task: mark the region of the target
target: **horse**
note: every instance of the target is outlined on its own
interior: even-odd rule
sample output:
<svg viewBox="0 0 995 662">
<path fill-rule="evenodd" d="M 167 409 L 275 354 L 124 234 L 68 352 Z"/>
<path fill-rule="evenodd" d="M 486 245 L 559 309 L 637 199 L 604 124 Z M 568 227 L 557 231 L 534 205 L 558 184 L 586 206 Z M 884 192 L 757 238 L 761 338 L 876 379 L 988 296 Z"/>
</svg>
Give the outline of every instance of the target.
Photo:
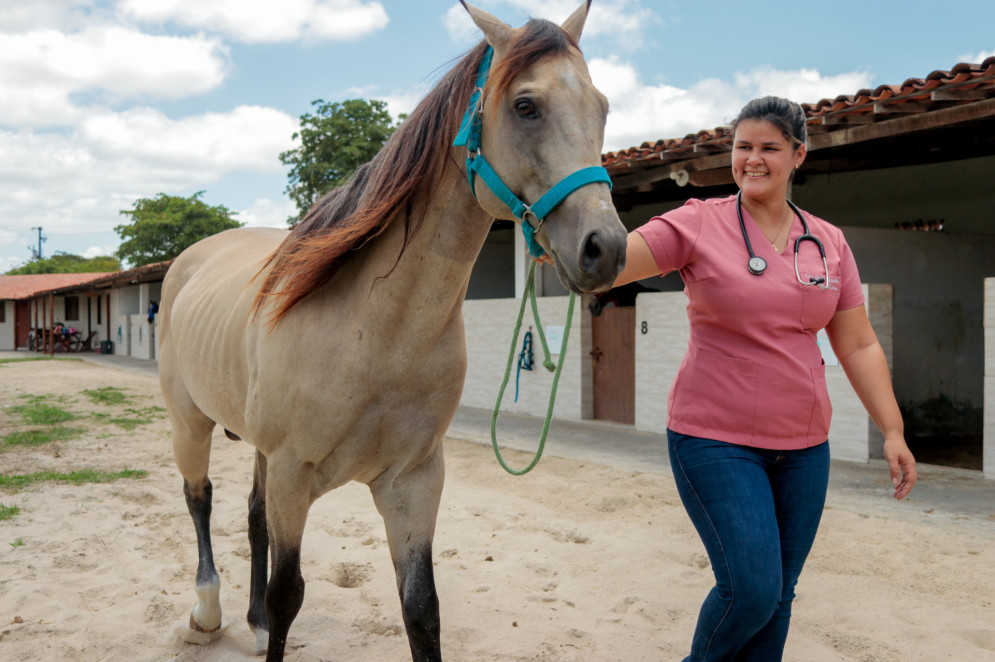
<svg viewBox="0 0 995 662">
<path fill-rule="evenodd" d="M 184 638 L 202 644 L 221 636 L 220 583 L 209 538 L 213 487 L 208 472 L 214 427 L 255 447 L 253 483 L 248 500 L 248 535 L 251 549 L 248 623 L 267 662 L 283 661 L 289 629 L 303 602 L 305 584 L 300 569 L 301 544 L 309 507 L 322 495 L 353 480 L 367 485 L 384 524 L 412 660 L 441 661 L 439 605 L 433 573 L 432 544 L 444 478 L 442 439 L 459 403 L 467 363 L 461 307 L 475 260 L 495 218 L 527 223 L 538 246 L 552 257 L 559 280 L 573 292 L 588 293 L 609 287 L 624 265 L 626 234 L 612 203 L 606 173 L 579 183 L 539 219 L 538 204 L 511 212 L 506 193 L 533 201 L 581 171 L 599 170 L 608 101 L 594 86 L 577 43 L 591 3 L 587 0 L 561 25 L 535 19 L 516 29 L 463 1 L 464 6 L 485 37 L 447 72 L 375 156 L 344 185 L 321 198 L 293 229 L 236 228 L 202 240 L 178 255 L 164 279 L 159 315 L 159 376 L 172 430 L 173 450 L 197 541 L 196 597 Z M 453 146 L 462 117 L 477 128 L 479 147 L 470 150 Z M 467 176 L 475 159 L 483 156 L 500 181 Z M 480 76 L 489 57 L 492 70 L 484 85 Z"/>
</svg>

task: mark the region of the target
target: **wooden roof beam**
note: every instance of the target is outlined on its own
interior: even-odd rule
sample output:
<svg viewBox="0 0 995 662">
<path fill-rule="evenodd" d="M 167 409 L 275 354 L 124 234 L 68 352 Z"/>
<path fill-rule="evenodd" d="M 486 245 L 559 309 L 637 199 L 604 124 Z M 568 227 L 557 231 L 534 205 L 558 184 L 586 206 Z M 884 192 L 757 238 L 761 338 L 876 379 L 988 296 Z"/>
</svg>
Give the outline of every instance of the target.
<svg viewBox="0 0 995 662">
<path fill-rule="evenodd" d="M 638 190 L 642 187 L 672 178 L 672 172 L 675 178 L 679 172 L 683 170 L 689 173 L 702 172 L 716 169 L 729 168 L 731 164 L 731 152 L 723 152 L 723 153 L 675 162 L 659 167 L 647 169 L 641 172 L 617 177 L 613 175 L 613 186 L 616 191 L 631 190 Z"/>
<path fill-rule="evenodd" d="M 810 137 L 808 146 L 810 151 L 826 148 L 837 147 L 865 141 L 891 137 L 902 134 L 934 129 L 995 116 L 995 97 L 967 104 L 958 105 L 926 113 L 899 116 L 894 119 L 884 120 L 868 125 L 850 127 Z"/>
<path fill-rule="evenodd" d="M 935 110 L 935 107 L 926 102 L 914 101 L 908 101 L 896 103 L 887 103 L 877 102 L 873 104 L 873 112 L 876 114 L 898 114 L 921 113 Z"/>
<path fill-rule="evenodd" d="M 822 124 L 827 125 L 871 124 L 877 120 L 872 113 L 852 113 L 826 115 L 822 117 Z"/>
<path fill-rule="evenodd" d="M 972 100 L 985 99 L 995 93 L 995 90 L 978 88 L 970 89 L 962 89 L 937 90 L 931 91 L 931 101 L 949 101 Z"/>
<path fill-rule="evenodd" d="M 726 152 L 731 152 L 732 146 L 730 142 L 722 143 L 713 143 L 696 143 L 693 148 L 693 152 L 696 153 L 712 154 Z"/>
</svg>

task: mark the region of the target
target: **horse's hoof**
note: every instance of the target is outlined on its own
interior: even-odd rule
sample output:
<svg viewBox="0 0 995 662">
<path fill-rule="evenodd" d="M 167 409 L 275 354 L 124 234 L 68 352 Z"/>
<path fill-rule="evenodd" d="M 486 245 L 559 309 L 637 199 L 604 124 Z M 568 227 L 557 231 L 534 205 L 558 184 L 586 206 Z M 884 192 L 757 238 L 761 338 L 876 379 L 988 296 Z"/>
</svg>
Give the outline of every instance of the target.
<svg viewBox="0 0 995 662">
<path fill-rule="evenodd" d="M 261 657 L 267 654 L 269 635 L 268 631 L 261 629 L 253 629 L 256 639 L 256 655 Z"/>
<path fill-rule="evenodd" d="M 177 626 L 176 633 L 181 640 L 187 643 L 199 645 L 206 645 L 211 643 L 221 637 L 225 628 L 221 625 L 209 631 L 206 631 L 198 625 L 192 615 L 187 626 Z"/>
</svg>

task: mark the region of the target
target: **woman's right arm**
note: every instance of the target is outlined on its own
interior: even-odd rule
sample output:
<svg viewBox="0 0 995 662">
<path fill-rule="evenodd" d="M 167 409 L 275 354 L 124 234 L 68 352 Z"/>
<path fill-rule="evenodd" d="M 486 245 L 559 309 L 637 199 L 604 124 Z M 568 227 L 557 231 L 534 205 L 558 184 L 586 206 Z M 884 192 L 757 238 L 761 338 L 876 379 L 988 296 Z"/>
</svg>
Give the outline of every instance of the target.
<svg viewBox="0 0 995 662">
<path fill-rule="evenodd" d="M 625 266 L 612 286 L 617 287 L 631 282 L 658 275 L 662 273 L 646 241 L 639 232 L 633 231 L 628 234 Z"/>
</svg>

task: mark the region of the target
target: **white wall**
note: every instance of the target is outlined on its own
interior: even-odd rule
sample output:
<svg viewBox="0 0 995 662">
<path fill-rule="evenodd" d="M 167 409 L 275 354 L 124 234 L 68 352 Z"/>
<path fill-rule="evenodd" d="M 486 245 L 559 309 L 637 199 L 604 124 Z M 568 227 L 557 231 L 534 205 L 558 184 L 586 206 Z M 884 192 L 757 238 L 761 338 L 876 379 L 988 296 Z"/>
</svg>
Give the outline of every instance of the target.
<svg viewBox="0 0 995 662">
<path fill-rule="evenodd" d="M 983 473 L 985 478 L 995 479 L 995 278 L 987 278 L 985 282 L 985 303 L 984 326 L 985 348 L 984 375 L 984 409 L 983 446 Z"/>
<path fill-rule="evenodd" d="M 0 324 L 0 350 L 15 350 L 15 321 L 14 317 L 15 311 L 15 302 L 11 301 L 0 301 L 0 306 L 3 306 L 5 313 L 4 322 Z"/>
<path fill-rule="evenodd" d="M 463 307 L 468 363 L 461 404 L 493 410 L 507 363 L 515 324 L 521 303 L 518 299 L 465 300 Z M 545 417 L 553 375 L 542 366 L 543 359 L 541 346 L 532 316 L 531 306 L 527 306 L 515 351 L 511 373 L 502 404 L 502 410 Z M 562 375 L 559 382 L 554 414 L 556 418 L 578 420 L 582 418 L 582 389 L 591 381 L 582 379 L 583 365 L 591 361 L 582 361 L 584 328 L 582 320 L 585 309 L 579 297 L 575 305 Z M 569 297 L 543 297 L 538 300 L 539 315 L 544 327 L 565 325 Z M 522 347 L 524 334 L 532 326 L 533 336 L 534 370 L 520 372 L 518 402 L 514 402 L 517 358 Z M 555 362 L 559 359 L 558 354 L 551 358 Z"/>
<path fill-rule="evenodd" d="M 111 289 L 110 294 L 110 309 L 111 313 L 109 316 L 111 337 L 105 339 L 114 342 L 114 355 L 131 356 L 131 328 L 130 315 L 136 315 L 140 312 L 139 293 L 138 286 L 119 289 Z"/>
</svg>

